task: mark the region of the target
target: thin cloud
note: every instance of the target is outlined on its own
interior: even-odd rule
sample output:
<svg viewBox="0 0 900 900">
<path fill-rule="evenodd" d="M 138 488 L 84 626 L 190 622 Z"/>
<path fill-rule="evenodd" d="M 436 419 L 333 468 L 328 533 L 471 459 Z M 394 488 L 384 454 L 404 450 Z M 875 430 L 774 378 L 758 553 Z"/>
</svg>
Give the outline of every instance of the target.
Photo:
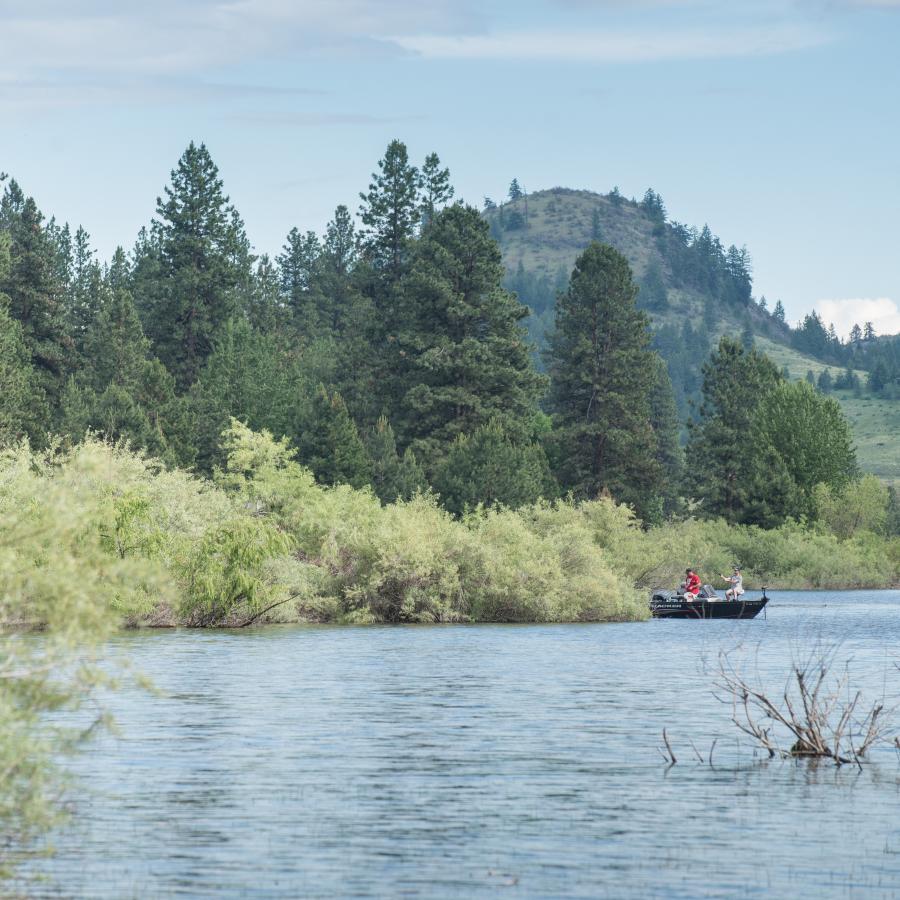
<svg viewBox="0 0 900 900">
<path fill-rule="evenodd" d="M 71 3 L 37 4 L 0 0 L 0 75 L 74 71 L 172 74 L 198 71 L 211 66 L 226 66 L 253 59 L 278 57 L 287 59 L 333 52 L 386 52 L 385 36 L 411 26 L 418 31 L 439 34 L 467 32 L 484 27 L 484 21 L 464 3 L 441 0 L 423 4 L 412 0 L 309 0 L 198 0 L 191 2 L 160 1 L 151 5 L 113 3 L 100 0 L 79 3 L 76 13 Z"/>
<path fill-rule="evenodd" d="M 418 121 L 422 121 L 425 117 L 421 115 L 397 116 L 382 116 L 360 113 L 292 113 L 257 113 L 242 115 L 228 116 L 229 120 L 252 124 L 259 124 L 294 127 L 308 127 L 341 125 L 358 126 L 377 126 Z"/>
<path fill-rule="evenodd" d="M 142 78 L 120 77 L 113 79 L 95 75 L 89 78 L 70 77 L 63 80 L 48 78 L 18 79 L 0 78 L 0 102 L 8 108 L 47 109 L 85 106 L 89 105 L 134 103 L 136 98 L 147 104 L 163 103 L 168 105 L 200 102 L 219 103 L 248 100 L 319 97 L 327 96 L 328 92 L 317 89 L 279 85 L 214 82 L 193 78 Z"/>
<path fill-rule="evenodd" d="M 602 31 L 511 32 L 488 35 L 427 35 L 398 36 L 393 39 L 398 45 L 427 59 L 452 59 L 541 62 L 632 63 L 756 56 L 808 49 L 829 43 L 832 36 L 818 28 L 785 25 L 767 27 L 709 28 L 657 31 L 606 30 Z"/>
<path fill-rule="evenodd" d="M 825 323 L 834 323 L 837 333 L 843 337 L 847 337 L 854 323 L 861 326 L 866 322 L 872 322 L 877 334 L 900 334 L 900 307 L 892 298 L 861 298 L 825 299 L 815 305 Z"/>
</svg>

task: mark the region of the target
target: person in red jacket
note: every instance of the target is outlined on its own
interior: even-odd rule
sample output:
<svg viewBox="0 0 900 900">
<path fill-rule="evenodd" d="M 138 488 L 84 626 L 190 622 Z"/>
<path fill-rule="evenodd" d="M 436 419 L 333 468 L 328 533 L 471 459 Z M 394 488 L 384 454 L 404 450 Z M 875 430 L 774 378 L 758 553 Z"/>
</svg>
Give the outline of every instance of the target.
<svg viewBox="0 0 900 900">
<path fill-rule="evenodd" d="M 701 580 L 691 567 L 686 570 L 686 575 L 684 593 L 686 598 L 692 599 L 696 599 L 699 593 L 701 586 Z"/>
</svg>

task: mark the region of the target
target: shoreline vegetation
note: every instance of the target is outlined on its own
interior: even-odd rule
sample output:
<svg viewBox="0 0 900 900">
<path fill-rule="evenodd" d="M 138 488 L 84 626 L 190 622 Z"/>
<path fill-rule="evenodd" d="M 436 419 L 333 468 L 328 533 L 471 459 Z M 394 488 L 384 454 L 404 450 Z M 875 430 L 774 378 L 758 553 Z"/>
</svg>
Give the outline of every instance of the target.
<svg viewBox="0 0 900 900">
<path fill-rule="evenodd" d="M 290 444 L 233 420 L 223 436 L 226 464 L 209 480 L 169 467 L 141 453 L 91 437 L 75 446 L 36 451 L 23 444 L 0 455 L 0 506 L 5 522 L 7 565 L 25 574 L 19 603 L 6 601 L 2 620 L 40 626 L 53 624 L 52 603 L 39 603 L 38 595 L 64 571 L 70 582 L 93 583 L 114 626 L 237 626 L 270 622 L 391 623 L 632 621 L 647 618 L 650 588 L 675 585 L 686 564 L 695 566 L 711 584 L 736 560 L 743 565 L 747 587 L 777 589 L 889 588 L 900 582 L 900 542 L 864 530 L 843 538 L 826 527 L 790 522 L 772 530 L 689 519 L 646 528 L 628 507 L 610 499 L 540 501 L 515 509 L 479 507 L 457 518 L 442 508 L 433 493 L 419 493 L 406 501 L 383 505 L 369 488 L 318 485 L 309 469 L 297 463 Z M 64 536 L 58 532 L 58 520 L 72 519 Z"/>
<path fill-rule="evenodd" d="M 190 143 L 130 254 L 121 247 L 102 265 L 85 231 L 45 219 L 34 199 L 0 173 L 0 747 L 0 877 L 10 868 L 3 855 L 60 819 L 59 757 L 102 724 L 102 712 L 86 732 L 67 731 L 58 710 L 95 710 L 104 642 L 117 628 L 162 625 L 214 627 L 286 622 L 332 623 L 615 622 L 648 619 L 651 588 L 675 586 L 688 564 L 710 582 L 739 562 L 748 588 L 882 588 L 900 583 L 900 493 L 860 471 L 848 423 L 835 399 L 805 382 L 791 382 L 756 345 L 752 328 L 708 346 L 717 321 L 755 310 L 747 252 L 723 248 L 709 231 L 678 230 L 667 278 L 709 291 L 704 340 L 685 339 L 675 355 L 661 357 L 631 264 L 595 231 L 554 301 L 553 328 L 540 359 L 526 332 L 530 309 L 508 290 L 502 255 L 483 211 L 459 201 L 437 153 L 414 166 L 402 141 L 392 140 L 361 199 L 357 217 L 342 203 L 321 235 L 292 228 L 278 257 L 257 256 L 206 146 Z M 676 402 L 672 374 L 700 402 L 687 420 Z M 658 195 L 649 191 L 641 208 L 664 233 L 665 213 Z"/>
</svg>

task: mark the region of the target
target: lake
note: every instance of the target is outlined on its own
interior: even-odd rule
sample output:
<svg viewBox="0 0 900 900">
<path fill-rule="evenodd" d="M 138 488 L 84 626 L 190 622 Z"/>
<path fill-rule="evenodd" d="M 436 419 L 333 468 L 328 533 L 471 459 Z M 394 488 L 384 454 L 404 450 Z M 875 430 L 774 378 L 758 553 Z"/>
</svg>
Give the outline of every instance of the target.
<svg viewBox="0 0 900 900">
<path fill-rule="evenodd" d="M 82 778 L 71 826 L 55 835 L 56 857 L 39 863 L 49 880 L 28 886 L 29 896 L 105 897 L 643 897 L 896 896 L 900 891 L 900 762 L 894 750 L 877 750 L 866 769 L 765 759 L 730 721 L 731 709 L 711 695 L 717 653 L 740 643 L 762 680 L 778 689 L 795 659 L 818 641 L 839 642 L 838 660 L 849 662 L 853 685 L 873 699 L 900 697 L 900 591 L 774 592 L 765 618 L 748 621 L 664 621 L 610 625 L 394 627 L 271 627 L 239 632 L 186 630 L 126 632 L 111 647 L 153 680 L 158 695 L 128 688 L 109 699 L 120 733 L 96 740 L 73 765 Z M 665 726 L 680 762 L 667 769 L 659 753 Z M 698 764 L 688 740 L 705 754 L 717 737 L 713 766 Z"/>
</svg>

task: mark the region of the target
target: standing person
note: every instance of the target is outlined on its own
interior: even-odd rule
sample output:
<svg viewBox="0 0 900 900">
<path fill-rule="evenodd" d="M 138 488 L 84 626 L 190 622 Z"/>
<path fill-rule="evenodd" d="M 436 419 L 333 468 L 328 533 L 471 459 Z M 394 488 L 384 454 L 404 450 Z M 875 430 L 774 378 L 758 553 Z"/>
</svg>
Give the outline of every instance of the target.
<svg viewBox="0 0 900 900">
<path fill-rule="evenodd" d="M 725 593 L 726 600 L 737 600 L 744 592 L 741 571 L 739 567 L 735 565 L 731 576 L 719 576 L 725 581 L 729 582 L 731 586 Z"/>
<path fill-rule="evenodd" d="M 686 599 L 697 599 L 701 586 L 701 579 L 692 568 L 687 568 L 686 575 L 684 593 Z"/>
</svg>

